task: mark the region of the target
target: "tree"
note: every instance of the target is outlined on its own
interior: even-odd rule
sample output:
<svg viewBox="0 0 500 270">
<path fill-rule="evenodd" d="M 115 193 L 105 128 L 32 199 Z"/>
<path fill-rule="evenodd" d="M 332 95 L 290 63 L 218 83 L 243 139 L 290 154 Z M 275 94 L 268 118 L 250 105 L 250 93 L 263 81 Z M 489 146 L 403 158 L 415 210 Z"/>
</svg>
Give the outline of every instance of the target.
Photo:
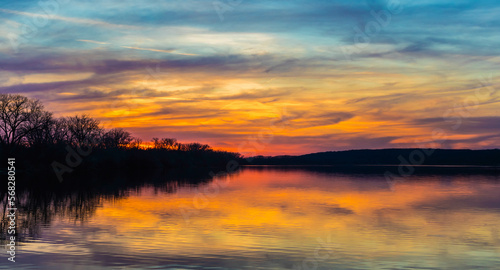
<svg viewBox="0 0 500 270">
<path fill-rule="evenodd" d="M 140 149 L 144 148 L 142 147 L 143 141 L 139 138 L 134 138 L 133 136 L 132 140 L 129 145 L 130 148 Z"/>
<path fill-rule="evenodd" d="M 161 149 L 174 150 L 178 144 L 176 139 L 172 138 L 164 138 L 160 139 L 156 138 L 153 138 L 152 141 L 155 149 Z"/>
<path fill-rule="evenodd" d="M 64 143 L 68 143 L 69 141 L 70 136 L 69 134 L 68 123 L 65 118 L 58 118 L 60 119 L 55 119 L 53 120 L 50 132 L 53 144 Z"/>
<path fill-rule="evenodd" d="M 51 113 L 47 112 L 38 112 L 33 114 L 32 114 L 25 128 L 26 129 L 25 136 L 23 139 L 23 143 L 25 143 L 30 146 L 39 145 L 55 144 L 54 137 L 57 120 L 53 118 Z"/>
<path fill-rule="evenodd" d="M 120 128 L 115 128 L 110 130 L 103 135 L 102 143 L 103 143 L 105 148 L 116 148 L 126 146 L 130 144 L 132 142 L 133 138 L 130 133 Z"/>
<path fill-rule="evenodd" d="M 31 99 L 21 95 L 9 94 L 0 94 L 0 143 L 8 145 L 17 145 L 22 143 L 30 133 L 32 133 L 42 128 L 49 123 L 52 118 L 52 114 L 45 111 L 43 106 L 39 100 Z"/>
<path fill-rule="evenodd" d="M 94 145 L 98 144 L 102 134 L 103 134 L 103 130 L 100 126 L 100 122 L 98 120 L 94 119 L 87 115 L 75 115 L 77 116 L 69 117 L 64 119 L 68 134 L 68 139 L 69 143 L 76 145 Z"/>
<path fill-rule="evenodd" d="M 49 120 L 45 121 L 41 128 L 37 129 L 30 133 L 26 136 L 27 144 L 31 146 L 38 145 L 51 145 L 64 143 L 65 144 L 69 143 L 69 135 L 66 118 L 52 118 Z"/>
<path fill-rule="evenodd" d="M 185 144 L 185 151 L 190 151 L 194 152 L 199 151 L 211 151 L 211 147 L 209 145 L 197 143 L 188 143 L 190 144 Z"/>
</svg>

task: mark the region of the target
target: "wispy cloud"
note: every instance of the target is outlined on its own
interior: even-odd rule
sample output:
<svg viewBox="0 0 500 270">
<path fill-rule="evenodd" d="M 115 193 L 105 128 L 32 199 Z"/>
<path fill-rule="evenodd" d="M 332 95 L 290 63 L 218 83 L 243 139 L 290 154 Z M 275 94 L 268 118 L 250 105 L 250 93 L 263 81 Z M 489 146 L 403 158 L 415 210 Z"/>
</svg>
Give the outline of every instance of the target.
<svg viewBox="0 0 500 270">
<path fill-rule="evenodd" d="M 146 51 L 159 52 L 174 54 L 182 55 L 195 56 L 198 54 L 194 54 L 184 53 L 177 52 L 174 50 L 165 50 L 157 49 L 143 48 L 137 47 L 121 46 L 121 47 L 130 49 Z"/>
<path fill-rule="evenodd" d="M 18 15 L 33 17 L 47 17 L 51 19 L 69 22 L 79 24 L 94 25 L 102 27 L 115 28 L 128 28 L 126 29 L 138 28 L 137 26 L 129 25 L 117 24 L 109 23 L 104 21 L 92 19 L 81 18 L 69 17 L 61 16 L 53 14 L 47 15 L 48 14 L 34 13 L 21 11 L 6 9 L 0 9 L 0 12 Z"/>
<path fill-rule="evenodd" d="M 465 1 L 399 1 L 406 6 L 401 14 L 392 16 L 389 22 L 360 49 L 356 45 L 360 38 L 358 31 L 373 31 L 376 23 L 380 24 L 388 1 L 297 0 L 289 1 L 250 1 L 225 13 L 225 21 L 221 23 L 211 1 L 193 0 L 147 1 L 136 4 L 115 0 L 102 2 L 90 1 L 73 2 L 48 15 L 37 5 L 38 1 L 11 1 L 0 9 L 0 60 L 1 66 L 0 93 L 21 93 L 42 100 L 48 108 L 62 115 L 86 112 L 106 121 L 131 110 L 126 120 L 113 122 L 118 126 L 135 129 L 145 139 L 166 134 L 180 139 L 207 140 L 211 144 L 236 148 L 240 140 L 269 129 L 270 122 L 286 107 L 288 130 L 275 135 L 272 154 L 277 154 L 358 148 L 411 147 L 414 140 L 430 140 L 434 128 L 444 129 L 450 133 L 450 146 L 465 147 L 497 147 L 498 131 L 500 93 L 493 90 L 489 96 L 484 88 L 476 96 L 481 79 L 492 75 L 485 84 L 499 90 L 500 38 L 494 35 L 500 28 L 498 21 L 499 2 L 491 0 Z M 449 125 L 442 117 L 448 110 L 454 110 L 454 115 L 465 115 L 460 130 L 449 130 Z M 13 40 L 8 35 L 15 30 L 18 34 L 22 52 L 13 57 L 9 54 Z M 39 27 L 28 39 L 24 33 L 42 20 L 39 16 L 54 20 L 45 27 Z M 358 50 L 351 61 L 343 55 L 343 48 Z M 464 102 L 477 107 L 474 111 L 459 110 Z M 82 78 L 74 74 L 92 74 Z"/>
<path fill-rule="evenodd" d="M 109 44 L 111 43 L 97 41 L 91 40 L 86 40 L 80 39 L 76 41 L 91 43 L 98 44 L 106 45 L 104 44 Z"/>
</svg>

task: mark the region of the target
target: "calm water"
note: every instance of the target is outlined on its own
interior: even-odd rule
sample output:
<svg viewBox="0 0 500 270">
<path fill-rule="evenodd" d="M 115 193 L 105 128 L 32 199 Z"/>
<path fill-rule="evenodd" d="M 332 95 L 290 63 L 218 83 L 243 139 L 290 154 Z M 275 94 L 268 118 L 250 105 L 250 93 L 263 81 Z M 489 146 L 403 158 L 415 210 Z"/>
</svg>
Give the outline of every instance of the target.
<svg viewBox="0 0 500 270">
<path fill-rule="evenodd" d="M 393 185 L 378 175 L 336 174 L 326 170 L 261 167 L 249 167 L 227 177 L 210 181 L 184 182 L 170 182 L 166 185 L 150 184 L 131 187 L 116 193 L 108 192 L 73 193 L 55 198 L 24 198 L 27 211 L 24 228 L 25 237 L 20 245 L 15 265 L 7 261 L 7 255 L 1 257 L 0 269 L 253 269 L 500 269 L 500 179 L 493 175 L 466 175 L 414 176 Z"/>
</svg>

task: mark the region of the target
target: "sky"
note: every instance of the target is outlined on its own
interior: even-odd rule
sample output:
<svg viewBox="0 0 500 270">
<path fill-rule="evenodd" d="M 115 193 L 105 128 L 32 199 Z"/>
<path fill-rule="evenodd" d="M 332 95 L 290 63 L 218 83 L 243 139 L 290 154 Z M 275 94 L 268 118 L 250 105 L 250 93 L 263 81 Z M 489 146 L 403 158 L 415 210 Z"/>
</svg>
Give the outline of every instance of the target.
<svg viewBox="0 0 500 270">
<path fill-rule="evenodd" d="M 288 155 L 337 150 L 418 147 L 488 149 L 500 146 L 499 76 L 500 56 L 500 4 L 497 0 L 448 1 L 368 0 L 364 1 L 312 0 L 267 1 L 259 0 L 105 1 L 39 0 L 33 1 L 0 1 L 0 93 L 16 93 L 39 99 L 58 117 L 79 114 L 88 114 L 100 120 L 105 128 L 121 127 L 147 142 L 153 137 L 176 138 L 180 141 L 208 143 L 215 148 L 239 152 L 245 155 Z"/>
</svg>

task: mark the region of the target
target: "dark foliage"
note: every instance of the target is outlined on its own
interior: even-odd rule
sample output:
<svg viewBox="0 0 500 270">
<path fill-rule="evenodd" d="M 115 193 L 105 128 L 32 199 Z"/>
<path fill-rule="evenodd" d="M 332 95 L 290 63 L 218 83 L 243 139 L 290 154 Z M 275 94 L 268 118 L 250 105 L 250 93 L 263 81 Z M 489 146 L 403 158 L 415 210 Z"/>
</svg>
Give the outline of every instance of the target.
<svg viewBox="0 0 500 270">
<path fill-rule="evenodd" d="M 439 149 L 381 149 L 379 150 L 357 150 L 315 153 L 299 156 L 285 156 L 269 157 L 259 156 L 247 159 L 247 164 L 256 165 L 408 165 L 412 166 L 429 165 L 452 165 L 475 166 L 500 166 L 500 150 L 496 149 L 492 150 L 461 150 Z"/>
<path fill-rule="evenodd" d="M 172 138 L 154 138 L 151 145 L 143 144 L 140 139 L 132 137 L 130 133 L 120 128 L 105 130 L 101 127 L 99 121 L 87 115 L 76 115 L 71 117 L 53 118 L 52 113 L 44 111 L 43 105 L 37 100 L 33 100 L 20 95 L 0 94 L 0 157 L 2 161 L 14 157 L 17 162 L 16 166 L 20 173 L 24 173 L 32 178 L 37 178 L 50 176 L 61 181 L 61 176 L 71 174 L 89 175 L 118 170 L 126 172 L 132 172 L 170 168 L 219 167 L 223 168 L 231 161 L 239 162 L 241 158 L 238 153 L 234 153 L 214 150 L 207 145 L 196 143 L 183 144 Z"/>
</svg>

